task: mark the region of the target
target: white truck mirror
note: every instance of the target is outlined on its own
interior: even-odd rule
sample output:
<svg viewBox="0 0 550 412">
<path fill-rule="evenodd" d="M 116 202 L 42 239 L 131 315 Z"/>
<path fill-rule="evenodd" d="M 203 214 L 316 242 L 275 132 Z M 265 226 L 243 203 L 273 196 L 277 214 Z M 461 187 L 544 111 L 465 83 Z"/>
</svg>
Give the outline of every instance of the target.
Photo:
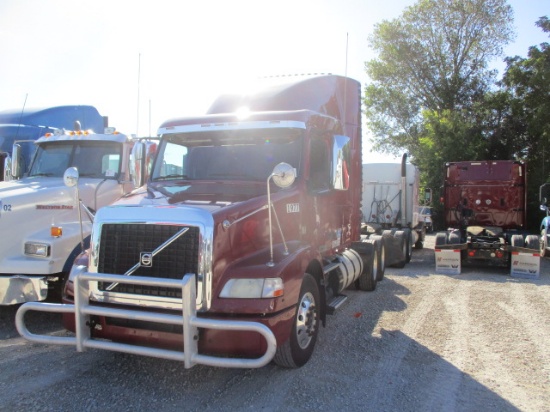
<svg viewBox="0 0 550 412">
<path fill-rule="evenodd" d="M 130 171 L 133 184 L 136 189 L 144 184 L 145 176 L 144 170 L 145 164 L 144 154 L 145 150 L 145 145 L 142 141 L 137 141 L 132 148 L 130 158 Z"/>
<path fill-rule="evenodd" d="M 75 167 L 69 167 L 64 173 L 63 177 L 64 183 L 67 187 L 73 187 L 77 185 L 79 178 L 79 173 L 77 168 Z"/>
<path fill-rule="evenodd" d="M 281 162 L 274 167 L 272 174 L 273 180 L 276 185 L 281 188 L 286 188 L 292 185 L 296 178 L 296 169 L 287 163 Z"/>
<path fill-rule="evenodd" d="M 18 179 L 20 176 L 20 164 L 19 160 L 21 155 L 22 147 L 18 144 L 14 144 L 12 148 L 11 172 L 12 179 Z"/>
<path fill-rule="evenodd" d="M 350 137 L 335 135 L 333 139 L 332 164 L 331 176 L 332 182 L 332 187 L 337 190 L 349 190 L 349 170 L 351 166 L 350 149 Z"/>
<path fill-rule="evenodd" d="M 6 157 L 4 159 L 4 175 L 3 177 L 4 181 L 9 181 L 13 180 L 11 166 L 12 168 L 12 159 L 10 155 L 6 153 Z"/>
</svg>

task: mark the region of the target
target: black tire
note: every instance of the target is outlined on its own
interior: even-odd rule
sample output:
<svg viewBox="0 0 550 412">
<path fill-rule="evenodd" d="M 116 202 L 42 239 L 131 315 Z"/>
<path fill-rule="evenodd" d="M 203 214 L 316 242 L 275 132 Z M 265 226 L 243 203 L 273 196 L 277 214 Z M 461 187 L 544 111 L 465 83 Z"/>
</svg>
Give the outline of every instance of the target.
<svg viewBox="0 0 550 412">
<path fill-rule="evenodd" d="M 295 368 L 303 366 L 311 358 L 315 346 L 319 330 L 320 322 L 320 297 L 318 284 L 311 274 L 305 273 L 303 279 L 295 315 L 291 329 L 290 338 L 283 344 L 277 348 L 275 356 L 273 360 L 277 365 L 287 368 Z"/>
<path fill-rule="evenodd" d="M 406 260 L 407 258 L 407 249 L 408 251 L 407 238 L 406 233 L 403 231 L 396 231 L 394 234 L 394 238 L 398 239 L 401 252 L 400 260 L 392 266 L 396 268 L 404 268 L 407 262 Z"/>
<path fill-rule="evenodd" d="M 518 234 L 514 234 L 516 235 L 512 235 L 511 239 L 511 243 L 512 247 L 524 247 L 525 245 L 523 236 Z"/>
<path fill-rule="evenodd" d="M 539 251 L 540 247 L 540 244 L 539 237 L 535 235 L 527 235 L 525 239 L 525 247 L 531 249 L 538 251 Z"/>
<path fill-rule="evenodd" d="M 440 232 L 436 234 L 435 241 L 435 246 L 443 246 L 447 244 L 447 233 L 445 232 Z"/>
<path fill-rule="evenodd" d="M 363 271 L 359 277 L 356 282 L 356 286 L 359 290 L 366 291 L 371 291 L 375 290 L 378 276 L 378 269 L 379 265 L 378 260 L 379 255 L 378 246 L 378 241 L 374 239 L 368 239 L 366 243 L 370 244 L 373 252 L 368 254 L 373 257 L 368 260 L 369 264 L 364 266 Z"/>
<path fill-rule="evenodd" d="M 408 263 L 411 261 L 413 248 L 413 238 L 412 231 L 410 230 L 404 230 L 406 241 L 406 263 Z"/>
<path fill-rule="evenodd" d="M 544 230 L 541 230 L 541 235 L 539 245 L 540 256 L 543 257 L 547 256 L 548 254 L 547 249 L 546 251 L 547 245 L 547 236 L 546 229 L 542 229 Z"/>
<path fill-rule="evenodd" d="M 424 242 L 421 235 L 419 235 L 419 237 L 414 246 L 416 250 L 422 250 L 424 246 Z"/>
<path fill-rule="evenodd" d="M 370 237 L 377 241 L 378 249 L 378 269 L 376 281 L 378 282 L 383 280 L 386 266 L 386 242 L 384 236 L 375 235 Z"/>
<path fill-rule="evenodd" d="M 461 243 L 460 234 L 456 232 L 451 232 L 450 234 L 449 232 L 448 244 L 452 244 L 452 245 Z"/>
</svg>

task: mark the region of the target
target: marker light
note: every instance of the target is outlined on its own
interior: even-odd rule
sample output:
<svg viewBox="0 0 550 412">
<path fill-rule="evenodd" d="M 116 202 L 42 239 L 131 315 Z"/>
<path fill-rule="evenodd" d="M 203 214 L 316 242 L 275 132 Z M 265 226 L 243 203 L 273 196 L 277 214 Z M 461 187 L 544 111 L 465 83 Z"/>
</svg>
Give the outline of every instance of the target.
<svg viewBox="0 0 550 412">
<path fill-rule="evenodd" d="M 62 227 L 52 226 L 50 232 L 52 237 L 58 237 L 62 236 Z"/>
</svg>

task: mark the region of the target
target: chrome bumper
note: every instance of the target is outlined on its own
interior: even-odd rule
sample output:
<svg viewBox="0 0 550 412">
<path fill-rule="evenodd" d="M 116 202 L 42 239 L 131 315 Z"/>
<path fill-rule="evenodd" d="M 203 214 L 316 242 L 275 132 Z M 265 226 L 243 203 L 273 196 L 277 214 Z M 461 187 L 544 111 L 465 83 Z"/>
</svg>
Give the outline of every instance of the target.
<svg viewBox="0 0 550 412">
<path fill-rule="evenodd" d="M 186 369 L 198 364 L 220 367 L 237 368 L 258 368 L 264 366 L 272 360 L 276 351 L 276 338 L 269 328 L 259 322 L 219 320 L 200 318 L 196 317 L 196 296 L 195 275 L 189 274 L 180 280 L 128 276 L 109 274 L 101 274 L 84 272 L 76 275 L 74 279 L 75 304 L 58 304 L 31 302 L 23 304 L 16 313 L 16 327 L 21 336 L 30 341 L 47 344 L 76 345 L 77 351 L 82 352 L 89 348 L 102 349 L 147 356 L 183 361 Z M 137 285 L 156 286 L 182 289 L 182 315 L 154 313 L 137 310 L 92 306 L 89 299 L 90 282 L 101 281 L 111 283 L 125 283 Z M 183 325 L 183 351 L 147 347 L 94 339 L 87 324 L 91 315 L 113 317 L 169 324 Z M 266 339 L 267 349 L 262 357 L 254 359 L 228 358 L 198 354 L 198 328 L 234 331 L 251 331 L 259 333 Z M 26 327 L 24 319 L 25 312 L 34 310 L 38 311 L 60 313 L 75 313 L 76 337 L 59 337 L 33 334 Z"/>
<path fill-rule="evenodd" d="M 12 305 L 22 303 L 40 301 L 45 300 L 47 296 L 48 288 L 46 277 L 32 277 L 21 275 L 15 275 L 11 276 L 0 276 L 0 306 Z"/>
</svg>

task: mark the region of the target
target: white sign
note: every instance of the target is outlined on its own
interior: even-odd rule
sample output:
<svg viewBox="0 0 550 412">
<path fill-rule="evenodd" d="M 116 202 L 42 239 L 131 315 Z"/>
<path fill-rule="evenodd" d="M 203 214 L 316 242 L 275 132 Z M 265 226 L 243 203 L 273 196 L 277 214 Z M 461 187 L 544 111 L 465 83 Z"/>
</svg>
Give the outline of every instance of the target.
<svg viewBox="0 0 550 412">
<path fill-rule="evenodd" d="M 435 249 L 436 273 L 456 275 L 461 273 L 461 255 L 460 250 L 444 249 Z"/>
<path fill-rule="evenodd" d="M 511 256 L 511 260 L 510 271 L 511 276 L 516 277 L 534 279 L 538 278 L 540 274 L 540 254 L 534 253 L 512 252 Z"/>
</svg>

